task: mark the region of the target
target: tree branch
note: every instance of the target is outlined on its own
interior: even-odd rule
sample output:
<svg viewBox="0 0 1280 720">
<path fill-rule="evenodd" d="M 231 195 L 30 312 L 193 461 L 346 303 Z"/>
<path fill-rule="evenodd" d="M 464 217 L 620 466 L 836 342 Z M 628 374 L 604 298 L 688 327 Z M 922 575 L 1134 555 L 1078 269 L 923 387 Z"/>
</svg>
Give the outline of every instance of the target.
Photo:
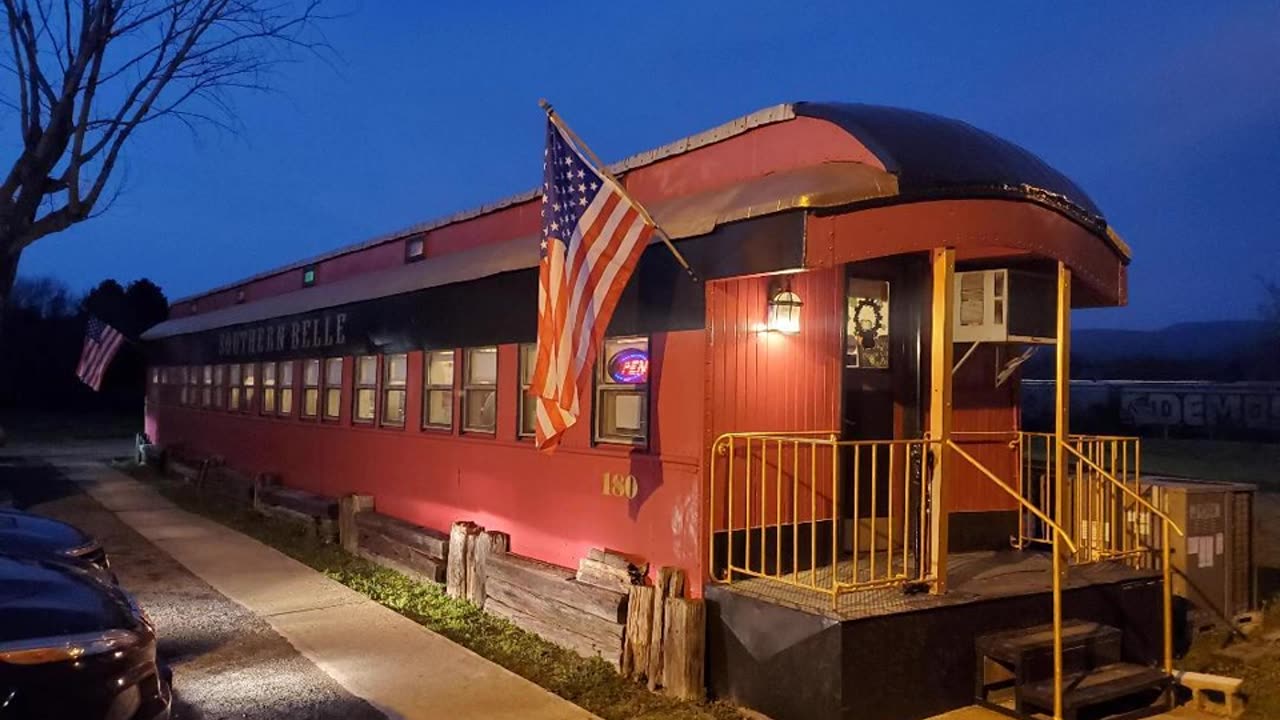
<svg viewBox="0 0 1280 720">
<path fill-rule="evenodd" d="M 14 256 L 31 243 L 105 211 L 121 190 L 105 195 L 122 154 L 139 127 L 168 118 L 194 131 L 203 124 L 235 132 L 235 111 L 230 98 L 236 92 L 270 90 L 269 73 L 296 50 L 318 55 L 329 46 L 314 36 L 317 23 L 328 18 L 320 13 L 322 0 L 80 0 L 76 9 L 72 0 L 45 0 L 0 0 L 14 61 L 8 66 L 18 83 L 17 102 L 2 101 L 16 108 L 22 144 L 0 187 L 0 256 Z M 51 79 L 40 62 L 53 56 L 60 77 Z"/>
</svg>

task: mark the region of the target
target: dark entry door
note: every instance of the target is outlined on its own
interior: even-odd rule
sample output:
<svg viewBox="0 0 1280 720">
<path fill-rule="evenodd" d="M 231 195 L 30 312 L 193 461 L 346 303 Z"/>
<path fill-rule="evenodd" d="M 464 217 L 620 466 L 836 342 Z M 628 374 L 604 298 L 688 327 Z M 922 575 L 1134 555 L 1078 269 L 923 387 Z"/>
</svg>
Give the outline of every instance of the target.
<svg viewBox="0 0 1280 720">
<path fill-rule="evenodd" d="M 849 265 L 846 280 L 846 307 L 842 439 L 850 441 L 887 440 L 919 436 L 919 371 L 922 298 L 927 286 L 927 264 L 920 258 L 906 256 Z M 844 486 L 842 493 L 842 545 L 846 552 L 868 552 L 876 538 L 884 535 L 891 512 L 899 522 L 910 515 L 902 504 L 905 454 L 890 460 L 891 453 L 904 450 L 881 444 L 848 448 L 842 455 Z M 889 491 L 890 482 L 897 482 L 893 492 Z"/>
</svg>

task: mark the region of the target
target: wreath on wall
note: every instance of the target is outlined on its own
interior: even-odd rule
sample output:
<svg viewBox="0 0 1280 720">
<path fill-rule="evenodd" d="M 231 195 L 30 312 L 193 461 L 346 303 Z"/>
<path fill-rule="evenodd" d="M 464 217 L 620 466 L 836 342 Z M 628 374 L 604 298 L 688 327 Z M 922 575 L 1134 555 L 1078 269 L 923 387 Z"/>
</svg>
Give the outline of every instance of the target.
<svg viewBox="0 0 1280 720">
<path fill-rule="evenodd" d="M 873 298 L 859 298 L 855 304 L 853 315 L 855 329 L 860 341 L 861 346 L 865 349 L 874 349 L 877 344 L 877 336 L 881 334 L 884 326 L 883 307 L 881 301 Z"/>
</svg>

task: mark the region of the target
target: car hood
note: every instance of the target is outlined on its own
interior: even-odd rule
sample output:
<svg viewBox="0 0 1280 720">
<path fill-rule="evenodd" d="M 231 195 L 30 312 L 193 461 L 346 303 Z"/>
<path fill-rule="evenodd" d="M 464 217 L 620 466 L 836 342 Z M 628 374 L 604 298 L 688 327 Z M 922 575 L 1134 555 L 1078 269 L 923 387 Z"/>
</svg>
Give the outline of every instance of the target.
<svg viewBox="0 0 1280 720">
<path fill-rule="evenodd" d="M 104 582 L 91 573 L 72 565 L 51 560 L 0 555 L 0 642 L 113 629 L 134 629 L 138 624 L 122 591 Z"/>
<path fill-rule="evenodd" d="M 42 516 L 15 510 L 0 510 L 0 552 L 13 553 L 56 553 L 84 546 L 93 542 L 92 538 L 74 526 Z"/>
</svg>

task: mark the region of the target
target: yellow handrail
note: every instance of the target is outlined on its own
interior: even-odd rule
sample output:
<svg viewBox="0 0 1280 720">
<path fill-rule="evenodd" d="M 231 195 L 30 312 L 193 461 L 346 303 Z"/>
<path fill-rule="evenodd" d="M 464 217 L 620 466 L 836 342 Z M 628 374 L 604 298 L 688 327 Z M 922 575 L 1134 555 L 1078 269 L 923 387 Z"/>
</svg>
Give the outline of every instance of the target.
<svg viewBox="0 0 1280 720">
<path fill-rule="evenodd" d="M 1064 642 L 1062 634 L 1062 555 L 1058 546 L 1058 540 L 1064 541 L 1074 554 L 1078 550 L 1064 529 L 1029 502 L 975 458 L 963 450 L 954 441 L 947 439 L 946 446 L 967 461 L 1006 493 L 1044 522 L 1053 531 L 1052 558 L 1052 604 L 1054 639 L 1054 711 L 1053 716 L 1056 720 L 1060 720 L 1063 716 Z"/>
<path fill-rule="evenodd" d="M 1069 444 L 1059 442 L 1060 446 L 1073 454 L 1102 477 L 1119 487 L 1136 500 L 1143 507 L 1163 520 L 1161 548 L 1162 555 L 1163 613 L 1164 668 L 1166 673 L 1172 675 L 1173 671 L 1172 606 L 1170 527 L 1185 538 L 1185 532 L 1167 515 L 1150 502 L 1143 498 Z"/>
<path fill-rule="evenodd" d="M 1103 477 L 1122 490 L 1151 512 L 1159 517 L 1181 536 L 1185 536 L 1185 533 L 1176 522 L 1165 513 L 1160 510 L 1153 504 L 1134 491 L 1096 463 L 1087 457 L 1078 450 L 1067 443 L 1062 443 L 1062 446 Z"/>
<path fill-rule="evenodd" d="M 1023 497 L 971 455 L 959 447 L 954 441 L 948 440 L 947 446 L 981 472 L 1007 494 L 1051 528 L 1056 534 L 1060 535 L 1074 554 L 1078 549 L 1069 536 L 1059 525 Z"/>
</svg>

